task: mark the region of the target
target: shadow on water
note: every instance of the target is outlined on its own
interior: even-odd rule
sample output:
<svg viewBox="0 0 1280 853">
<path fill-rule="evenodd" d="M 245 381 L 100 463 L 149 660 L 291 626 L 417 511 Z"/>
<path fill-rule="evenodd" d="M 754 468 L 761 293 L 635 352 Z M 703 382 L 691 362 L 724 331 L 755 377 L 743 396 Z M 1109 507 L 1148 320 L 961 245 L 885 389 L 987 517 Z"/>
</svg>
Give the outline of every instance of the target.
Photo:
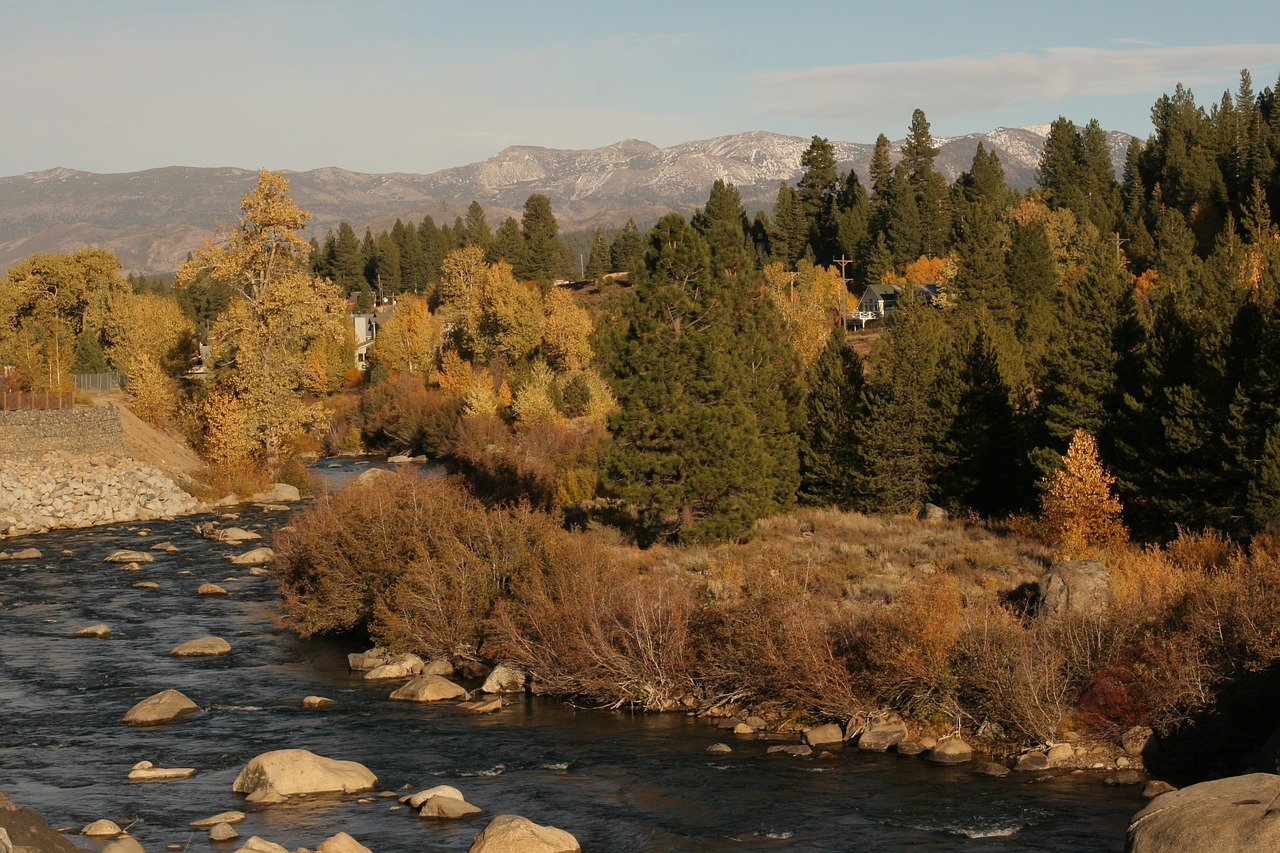
<svg viewBox="0 0 1280 853">
<path fill-rule="evenodd" d="M 191 530 L 198 518 L 152 524 L 144 537 L 138 524 L 51 533 L 30 541 L 46 554 L 39 561 L 0 561 L 0 788 L 56 825 L 75 829 L 104 816 L 126 825 L 149 851 L 171 844 L 211 845 L 189 822 L 229 808 L 251 812 L 239 829 L 293 847 L 314 845 L 341 829 L 379 853 L 428 850 L 464 851 L 490 816 L 511 812 L 571 831 L 588 851 L 1121 850 L 1128 817 L 1141 806 L 1133 789 L 1106 789 L 1093 777 L 987 780 L 962 769 L 930 767 L 919 760 L 842 751 L 821 760 L 765 755 L 765 742 L 735 738 L 733 753 L 711 757 L 704 748 L 728 735 L 692 717 L 580 710 L 549 700 L 519 696 L 495 716 L 476 717 L 445 707 L 387 701 L 391 686 L 354 679 L 345 666 L 351 640 L 302 641 L 276 625 L 278 593 L 272 576 L 254 577 L 224 559 L 244 549 L 202 539 Z M 439 823 L 420 820 L 390 797 L 324 796 L 255 809 L 231 792 L 232 781 L 248 759 L 262 751 L 301 746 L 332 757 L 361 761 L 378 775 L 380 790 L 398 792 L 451 783 L 486 811 L 478 819 Z M 177 688 L 198 703 L 201 711 L 176 723 L 143 729 L 123 725 L 120 717 L 136 702 L 164 688 Z M 102 561 L 115 548 L 143 548 L 165 539 L 180 548 L 131 573 Z M 136 784 L 125 781 L 131 764 L 146 759 L 160 766 L 199 768 L 196 777 L 172 782 Z M 228 639 L 233 651 L 225 657 L 177 659 L 167 653 L 180 642 L 210 634 Z M 266 543 L 285 515 L 244 507 L 238 525 L 261 532 Z M 100 621 L 112 627 L 108 640 L 74 638 L 73 631 Z M 334 707 L 305 711 L 300 699 L 313 693 L 336 699 Z M 195 589 L 208 580 L 227 588 L 227 596 L 198 596 Z M 153 591 L 132 586 L 147 579 L 161 585 Z"/>
</svg>

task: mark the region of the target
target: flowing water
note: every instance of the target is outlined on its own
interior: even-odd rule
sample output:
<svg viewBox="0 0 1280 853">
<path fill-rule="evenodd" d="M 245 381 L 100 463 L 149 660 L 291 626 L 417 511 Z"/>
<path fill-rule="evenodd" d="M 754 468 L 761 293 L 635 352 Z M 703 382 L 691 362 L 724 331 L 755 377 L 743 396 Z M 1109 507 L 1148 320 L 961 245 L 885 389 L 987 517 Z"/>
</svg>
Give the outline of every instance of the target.
<svg viewBox="0 0 1280 853">
<path fill-rule="evenodd" d="M 199 538 L 191 529 L 196 517 L 173 522 L 122 525 L 53 533 L 15 543 L 42 549 L 40 560 L 0 562 L 0 789 L 60 827 L 78 828 L 103 816 L 123 824 L 152 853 L 171 843 L 231 851 L 236 843 L 212 844 L 188 822 L 231 808 L 251 812 L 239 829 L 296 849 L 345 830 L 377 853 L 431 850 L 464 852 L 491 815 L 510 812 L 571 831 L 587 851 L 849 851 L 1122 850 L 1126 821 L 1141 805 L 1134 788 L 1108 789 L 1095 777 L 985 779 L 964 768 L 938 768 L 916 759 L 842 751 L 829 759 L 766 756 L 766 741 L 735 738 L 708 722 L 681 715 L 641 715 L 576 709 L 552 700 L 517 696 L 497 715 L 474 717 L 451 707 L 387 701 L 392 686 L 351 677 L 344 658 L 351 649 L 333 642 L 302 641 L 276 625 L 278 593 L 272 576 L 254 577 L 224 559 L 258 543 L 239 548 Z M 388 797 L 361 804 L 358 796 L 321 796 L 253 809 L 231 791 L 233 778 L 251 757 L 267 750 L 291 747 L 361 762 L 377 774 L 382 792 L 453 784 L 486 814 L 456 822 L 423 821 Z M 126 726 L 120 718 L 136 702 L 165 688 L 177 688 L 200 705 L 199 713 L 151 729 Z M 180 547 L 131 573 L 102 560 L 115 548 L 144 549 L 165 539 Z M 172 658 L 167 652 L 181 642 L 210 634 L 229 640 L 232 654 L 213 658 Z M 161 767 L 196 767 L 196 777 L 171 782 L 126 782 L 131 764 L 146 759 Z M 243 507 L 239 525 L 261 532 L 266 540 L 287 515 Z M 100 621 L 112 627 L 111 639 L 75 638 L 73 631 Z M 333 697 L 338 705 L 306 711 L 300 701 L 309 694 Z M 230 595 L 198 596 L 195 589 L 203 582 L 218 582 Z M 704 749 L 714 741 L 732 741 L 732 754 L 709 756 Z M 161 589 L 134 588 L 141 580 L 154 580 Z"/>
</svg>

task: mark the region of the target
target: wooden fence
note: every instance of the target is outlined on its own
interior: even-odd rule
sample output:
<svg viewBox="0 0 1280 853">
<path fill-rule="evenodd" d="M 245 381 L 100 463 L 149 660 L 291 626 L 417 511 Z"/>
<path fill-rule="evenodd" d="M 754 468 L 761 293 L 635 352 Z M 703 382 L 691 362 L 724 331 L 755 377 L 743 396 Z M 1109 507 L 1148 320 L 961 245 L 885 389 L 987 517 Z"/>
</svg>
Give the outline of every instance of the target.
<svg viewBox="0 0 1280 853">
<path fill-rule="evenodd" d="M 0 391 L 0 411 L 66 409 L 74 407 L 74 392 L 18 392 Z"/>
</svg>

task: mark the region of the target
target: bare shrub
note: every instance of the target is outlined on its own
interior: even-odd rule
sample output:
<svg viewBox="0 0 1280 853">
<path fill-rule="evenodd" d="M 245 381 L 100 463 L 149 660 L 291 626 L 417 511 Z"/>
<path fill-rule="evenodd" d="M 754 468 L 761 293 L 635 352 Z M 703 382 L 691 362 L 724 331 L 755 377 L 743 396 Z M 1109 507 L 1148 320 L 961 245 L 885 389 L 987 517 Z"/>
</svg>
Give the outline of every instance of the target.
<svg viewBox="0 0 1280 853">
<path fill-rule="evenodd" d="M 551 519 L 523 508 L 490 510 L 454 483 L 431 479 L 404 470 L 321 497 L 313 507 L 303 512 L 277 539 L 277 561 L 282 570 L 281 582 L 287 623 L 303 636 L 358 627 L 367 628 L 373 637 L 396 648 L 434 654 L 475 653 L 483 639 L 482 628 L 497 596 L 513 575 L 531 573 L 546 563 L 548 542 L 559 532 Z"/>
<path fill-rule="evenodd" d="M 501 602 L 493 617 L 494 651 L 529 668 L 541 689 L 554 693 L 584 697 L 610 707 L 632 706 L 648 710 L 663 710 L 694 705 L 693 654 L 690 625 L 697 608 L 696 590 L 686 578 L 674 573 L 644 574 L 614 558 L 603 546 L 586 536 L 566 534 L 558 538 L 543 572 L 526 572 L 513 579 L 510 598 Z"/>
<path fill-rule="evenodd" d="M 363 426 L 363 436 L 367 446 L 386 448 L 437 456 L 444 442 L 452 435 L 462 411 L 462 400 L 458 395 L 441 389 L 427 387 L 419 376 L 408 373 L 391 374 L 385 381 L 370 386 L 362 395 L 360 410 Z"/>
</svg>

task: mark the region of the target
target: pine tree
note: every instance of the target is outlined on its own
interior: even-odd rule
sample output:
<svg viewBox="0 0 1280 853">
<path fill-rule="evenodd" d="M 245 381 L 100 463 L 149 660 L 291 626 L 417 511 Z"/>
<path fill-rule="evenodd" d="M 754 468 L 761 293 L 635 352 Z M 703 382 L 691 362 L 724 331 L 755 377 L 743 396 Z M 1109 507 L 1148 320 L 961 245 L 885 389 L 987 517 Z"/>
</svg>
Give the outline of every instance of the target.
<svg viewBox="0 0 1280 853">
<path fill-rule="evenodd" d="M 798 194 L 795 189 L 784 183 L 779 186 L 773 213 L 773 227 L 769 235 L 772 258 L 782 263 L 789 269 L 794 269 L 798 261 L 805 256 L 808 245 L 808 227 Z"/>
<path fill-rule="evenodd" d="M 797 184 L 798 201 L 806 222 L 806 239 L 817 263 L 828 264 L 835 255 L 837 238 L 835 216 L 836 201 L 841 189 L 834 149 L 829 140 L 815 135 L 801 159 L 801 165 L 804 170 Z"/>
<path fill-rule="evenodd" d="M 870 355 L 868 370 L 871 380 L 864 388 L 866 415 L 857 423 L 855 448 L 858 473 L 855 504 L 862 511 L 896 513 L 911 511 L 933 496 L 933 478 L 946 462 L 940 450 L 954 407 L 955 384 L 950 375 L 950 334 L 939 311 L 907 295 L 892 316 L 886 332 Z"/>
<path fill-rule="evenodd" d="M 512 266 L 516 270 L 524 270 L 528 268 L 527 251 L 525 241 L 518 222 L 512 217 L 507 217 L 498 228 L 488 254 L 492 258 L 492 262 L 504 261 Z"/>
<path fill-rule="evenodd" d="M 361 283 L 365 282 L 365 269 L 366 259 L 359 240 L 349 224 L 343 220 L 339 225 L 335 240 L 332 260 L 330 265 L 334 282 L 345 292 L 358 289 Z"/>
<path fill-rule="evenodd" d="M 526 201 L 521 222 L 521 227 L 526 249 L 525 267 L 515 269 L 516 275 L 523 279 L 549 283 L 554 279 L 568 274 L 571 264 L 568 249 L 558 236 L 559 229 L 548 198 L 541 194 L 532 194 Z"/>
<path fill-rule="evenodd" d="M 740 282 L 714 280 L 708 250 L 700 235 L 677 213 L 663 217 L 651 232 L 643 277 L 617 307 L 617 321 L 602 332 L 602 357 L 605 373 L 617 396 L 619 409 L 608 421 L 615 444 L 603 471 L 606 490 L 636 509 L 639 520 L 638 537 L 644 542 L 673 538 L 685 541 L 710 541 L 745 537 L 755 519 L 791 505 L 798 481 L 795 439 L 791 419 L 795 410 L 794 361 L 781 343 L 780 325 L 767 300 L 752 299 Z"/>
<path fill-rule="evenodd" d="M 848 344 L 843 330 L 832 331 L 825 346 L 807 372 L 806 418 L 799 442 L 800 478 L 799 501 L 818 506 L 837 506 L 846 510 L 853 506 L 853 490 L 856 480 L 854 449 L 855 426 L 861 414 L 862 365 L 859 357 Z"/>
<path fill-rule="evenodd" d="M 489 254 L 493 243 L 494 237 L 487 223 L 486 216 L 482 206 L 477 202 L 473 200 L 468 207 L 463 225 L 462 245 L 471 245 L 478 246 L 483 249 Z"/>
<path fill-rule="evenodd" d="M 610 245 L 602 229 L 597 228 L 594 235 L 585 272 L 586 279 L 598 282 L 611 271 L 610 260 Z"/>
<path fill-rule="evenodd" d="M 1021 509 L 1031 496 L 1020 485 L 1030 482 L 1022 469 L 1026 451 L 1011 402 L 1011 391 L 1001 375 L 996 354 L 985 330 L 980 329 L 968 348 L 960 375 L 961 392 L 947 438 L 949 463 L 938 474 L 938 492 L 957 508 L 969 508 L 986 517 L 1002 516 Z"/>
<path fill-rule="evenodd" d="M 714 183 L 706 207 L 694 216 L 692 223 L 707 241 L 711 259 L 713 274 L 719 277 L 730 277 L 745 273 L 749 267 L 751 257 L 748 250 L 747 220 L 743 209 L 739 192 L 733 184 L 717 179 Z"/>
<path fill-rule="evenodd" d="M 638 269 L 643 262 L 644 254 L 644 244 L 643 239 L 633 219 L 628 219 L 626 225 L 616 234 L 610 247 L 611 267 L 613 271 L 630 273 Z"/>
</svg>

